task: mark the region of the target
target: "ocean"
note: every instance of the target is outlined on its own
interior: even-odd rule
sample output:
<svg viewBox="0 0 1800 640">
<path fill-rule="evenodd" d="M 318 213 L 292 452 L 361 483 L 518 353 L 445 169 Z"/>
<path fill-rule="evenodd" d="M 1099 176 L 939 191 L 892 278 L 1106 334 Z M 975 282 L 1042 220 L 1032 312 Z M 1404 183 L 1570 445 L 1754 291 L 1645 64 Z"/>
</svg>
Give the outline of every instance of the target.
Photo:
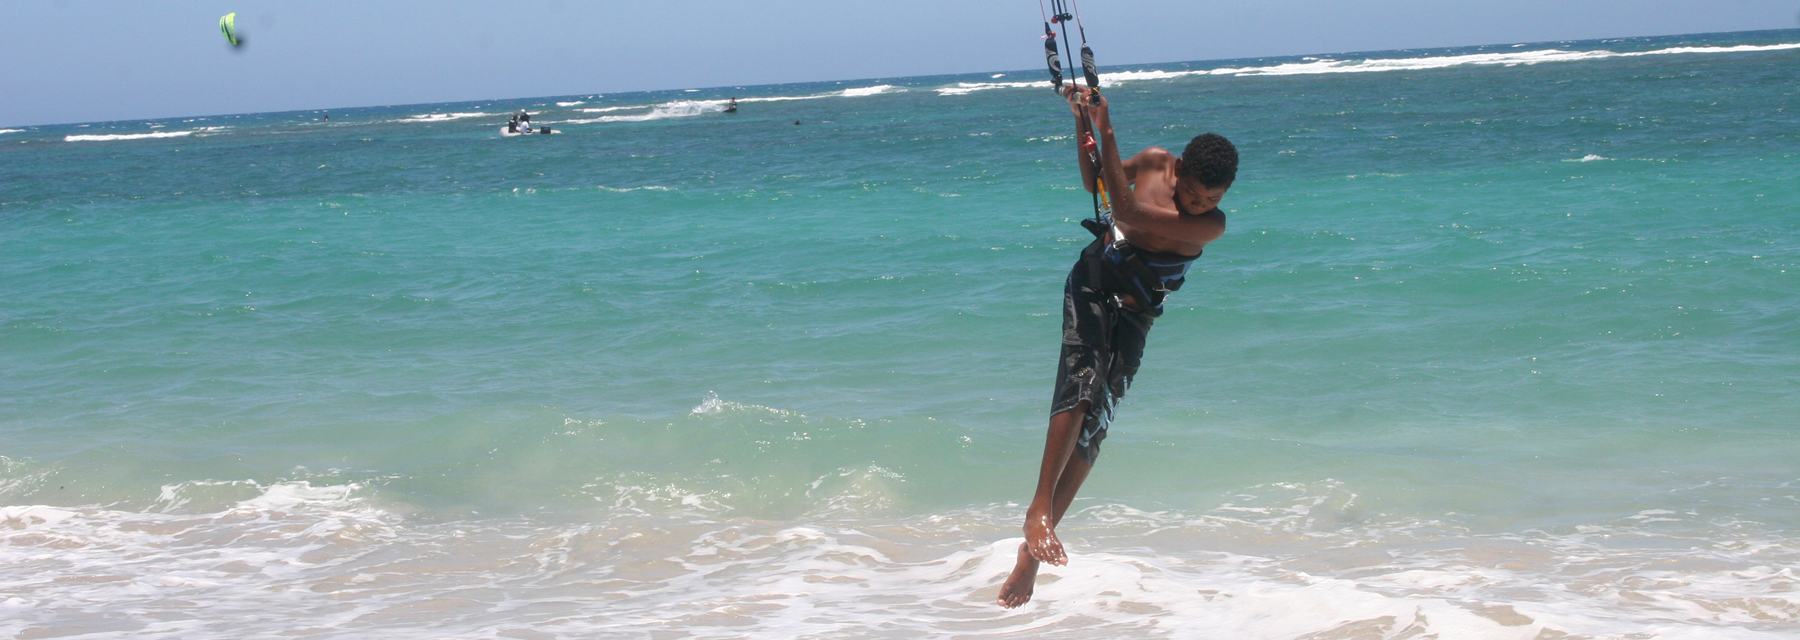
<svg viewBox="0 0 1800 640">
<path fill-rule="evenodd" d="M 1124 152 L 1222 132 L 1241 150 L 1240 177 L 1223 204 L 1231 222 L 1170 301 L 1092 475 L 1059 530 L 1072 562 L 1042 570 L 1033 602 L 1012 611 L 994 606 L 1035 484 L 1057 358 L 1062 279 L 1089 235 L 1076 223 L 1093 212 L 1076 170 L 1071 118 L 1041 70 L 0 128 L 0 636 L 22 638 L 1519 638 L 1775 639 L 1800 637 L 1800 30 L 1111 66 L 1100 60 Z M 507 115 L 522 108 L 558 134 L 501 137 Z"/>
</svg>

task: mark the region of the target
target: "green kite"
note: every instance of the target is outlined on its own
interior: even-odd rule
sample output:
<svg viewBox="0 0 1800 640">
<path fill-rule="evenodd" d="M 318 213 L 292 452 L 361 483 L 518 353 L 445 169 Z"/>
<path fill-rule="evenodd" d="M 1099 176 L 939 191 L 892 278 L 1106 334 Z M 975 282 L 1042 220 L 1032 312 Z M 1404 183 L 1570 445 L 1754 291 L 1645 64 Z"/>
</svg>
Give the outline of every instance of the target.
<svg viewBox="0 0 1800 640">
<path fill-rule="evenodd" d="M 239 45 L 241 41 L 238 37 L 235 26 L 235 12 L 231 12 L 221 17 L 219 21 L 220 30 L 226 40 L 231 46 L 235 47 Z"/>
</svg>

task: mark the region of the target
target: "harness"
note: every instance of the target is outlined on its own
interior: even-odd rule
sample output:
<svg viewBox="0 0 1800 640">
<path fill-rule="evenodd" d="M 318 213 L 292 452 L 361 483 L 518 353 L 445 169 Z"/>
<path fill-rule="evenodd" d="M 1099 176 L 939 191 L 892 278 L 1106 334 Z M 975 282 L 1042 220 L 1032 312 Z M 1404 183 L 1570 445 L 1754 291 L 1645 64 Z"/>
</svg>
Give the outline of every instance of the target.
<svg viewBox="0 0 1800 640">
<path fill-rule="evenodd" d="M 1097 237 L 1082 253 L 1083 259 L 1089 266 L 1091 279 L 1106 292 L 1112 294 L 1111 301 L 1120 308 L 1154 317 L 1163 314 L 1163 302 L 1168 294 L 1181 288 L 1190 267 L 1202 254 L 1186 255 L 1146 250 L 1131 243 L 1122 237 L 1108 242 L 1107 235 L 1113 226 L 1110 215 L 1100 219 L 1083 219 L 1081 225 Z M 1123 297 L 1128 295 L 1131 299 L 1129 304 Z"/>
</svg>

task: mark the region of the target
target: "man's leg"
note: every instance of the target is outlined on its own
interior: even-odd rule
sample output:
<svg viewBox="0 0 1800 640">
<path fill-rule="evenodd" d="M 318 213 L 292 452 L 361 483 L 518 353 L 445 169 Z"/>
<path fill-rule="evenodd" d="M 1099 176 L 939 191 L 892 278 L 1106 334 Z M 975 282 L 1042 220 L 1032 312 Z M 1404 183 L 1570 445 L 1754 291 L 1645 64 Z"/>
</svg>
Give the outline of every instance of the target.
<svg viewBox="0 0 1800 640">
<path fill-rule="evenodd" d="M 1058 565 L 1066 564 L 1066 555 L 1054 532 L 1054 527 L 1060 522 L 1092 468 L 1092 464 L 1081 455 L 1072 455 L 1089 403 L 1084 400 L 1074 408 L 1051 416 L 1037 492 L 1028 510 L 1025 527 L 1027 540 L 1020 545 L 1015 567 L 1003 585 L 996 602 L 1007 609 L 1019 606 L 1030 600 L 1041 558 Z M 1046 556 L 1033 549 L 1044 549 Z"/>
<path fill-rule="evenodd" d="M 1060 476 L 1054 491 L 1051 518 L 1052 536 L 1054 539 L 1054 527 L 1058 525 L 1073 501 L 1094 465 L 1081 455 L 1071 455 Z M 1081 407 L 1068 413 L 1077 417 L 1077 425 L 1084 414 L 1086 402 Z M 1062 551 L 1058 539 L 1057 544 L 1058 551 Z"/>
<path fill-rule="evenodd" d="M 998 604 L 1012 609 L 1030 600 L 1040 561 L 1060 565 L 1067 563 L 1065 552 L 1054 531 L 1093 466 L 1089 460 L 1076 453 L 1077 443 L 1092 405 L 1094 385 L 1106 383 L 1105 364 L 1109 362 L 1112 311 L 1096 284 L 1098 252 L 1102 245 L 1097 239 L 1072 267 L 1065 282 L 1063 302 L 1063 337 L 1049 423 L 1038 481 L 1024 524 L 1025 542 L 1020 545 L 1016 565 L 999 592 Z"/>
<path fill-rule="evenodd" d="M 1051 416 L 1036 491 L 1027 512 L 1024 527 L 1026 542 L 1032 557 L 1057 565 L 1066 564 L 1066 555 L 1054 532 L 1056 516 L 1055 504 L 1065 471 L 1071 460 L 1080 458 L 1073 455 L 1088 403 L 1084 401 L 1072 409 Z"/>
</svg>

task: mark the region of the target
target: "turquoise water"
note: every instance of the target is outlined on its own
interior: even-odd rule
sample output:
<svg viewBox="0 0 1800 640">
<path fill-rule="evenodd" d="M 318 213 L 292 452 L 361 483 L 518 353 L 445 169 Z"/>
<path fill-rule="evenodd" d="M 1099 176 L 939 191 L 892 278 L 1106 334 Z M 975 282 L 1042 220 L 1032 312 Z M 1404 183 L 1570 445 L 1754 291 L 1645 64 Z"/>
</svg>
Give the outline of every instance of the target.
<svg viewBox="0 0 1800 640">
<path fill-rule="evenodd" d="M 0 519 L 0 560 L 31 569 L 0 581 L 0 632 L 239 638 L 244 629 L 419 637 L 987 635 L 1176 636 L 1198 624 L 1233 637 L 1360 637 L 1417 628 L 1452 637 L 1783 637 L 1800 631 L 1800 439 L 1800 112 L 1800 31 L 1765 32 L 1107 67 L 1121 148 L 1174 147 L 1209 129 L 1235 140 L 1244 166 L 1224 206 L 1232 220 L 1153 331 L 1145 364 L 1063 534 L 1076 561 L 1018 612 L 990 608 L 1035 479 L 1055 365 L 1062 278 L 1087 235 L 1066 110 L 1035 71 L 344 109 L 0 129 Z M 497 129 L 520 107 L 560 135 L 502 138 Z M 220 603 L 205 617 L 181 608 L 195 598 Z"/>
</svg>

